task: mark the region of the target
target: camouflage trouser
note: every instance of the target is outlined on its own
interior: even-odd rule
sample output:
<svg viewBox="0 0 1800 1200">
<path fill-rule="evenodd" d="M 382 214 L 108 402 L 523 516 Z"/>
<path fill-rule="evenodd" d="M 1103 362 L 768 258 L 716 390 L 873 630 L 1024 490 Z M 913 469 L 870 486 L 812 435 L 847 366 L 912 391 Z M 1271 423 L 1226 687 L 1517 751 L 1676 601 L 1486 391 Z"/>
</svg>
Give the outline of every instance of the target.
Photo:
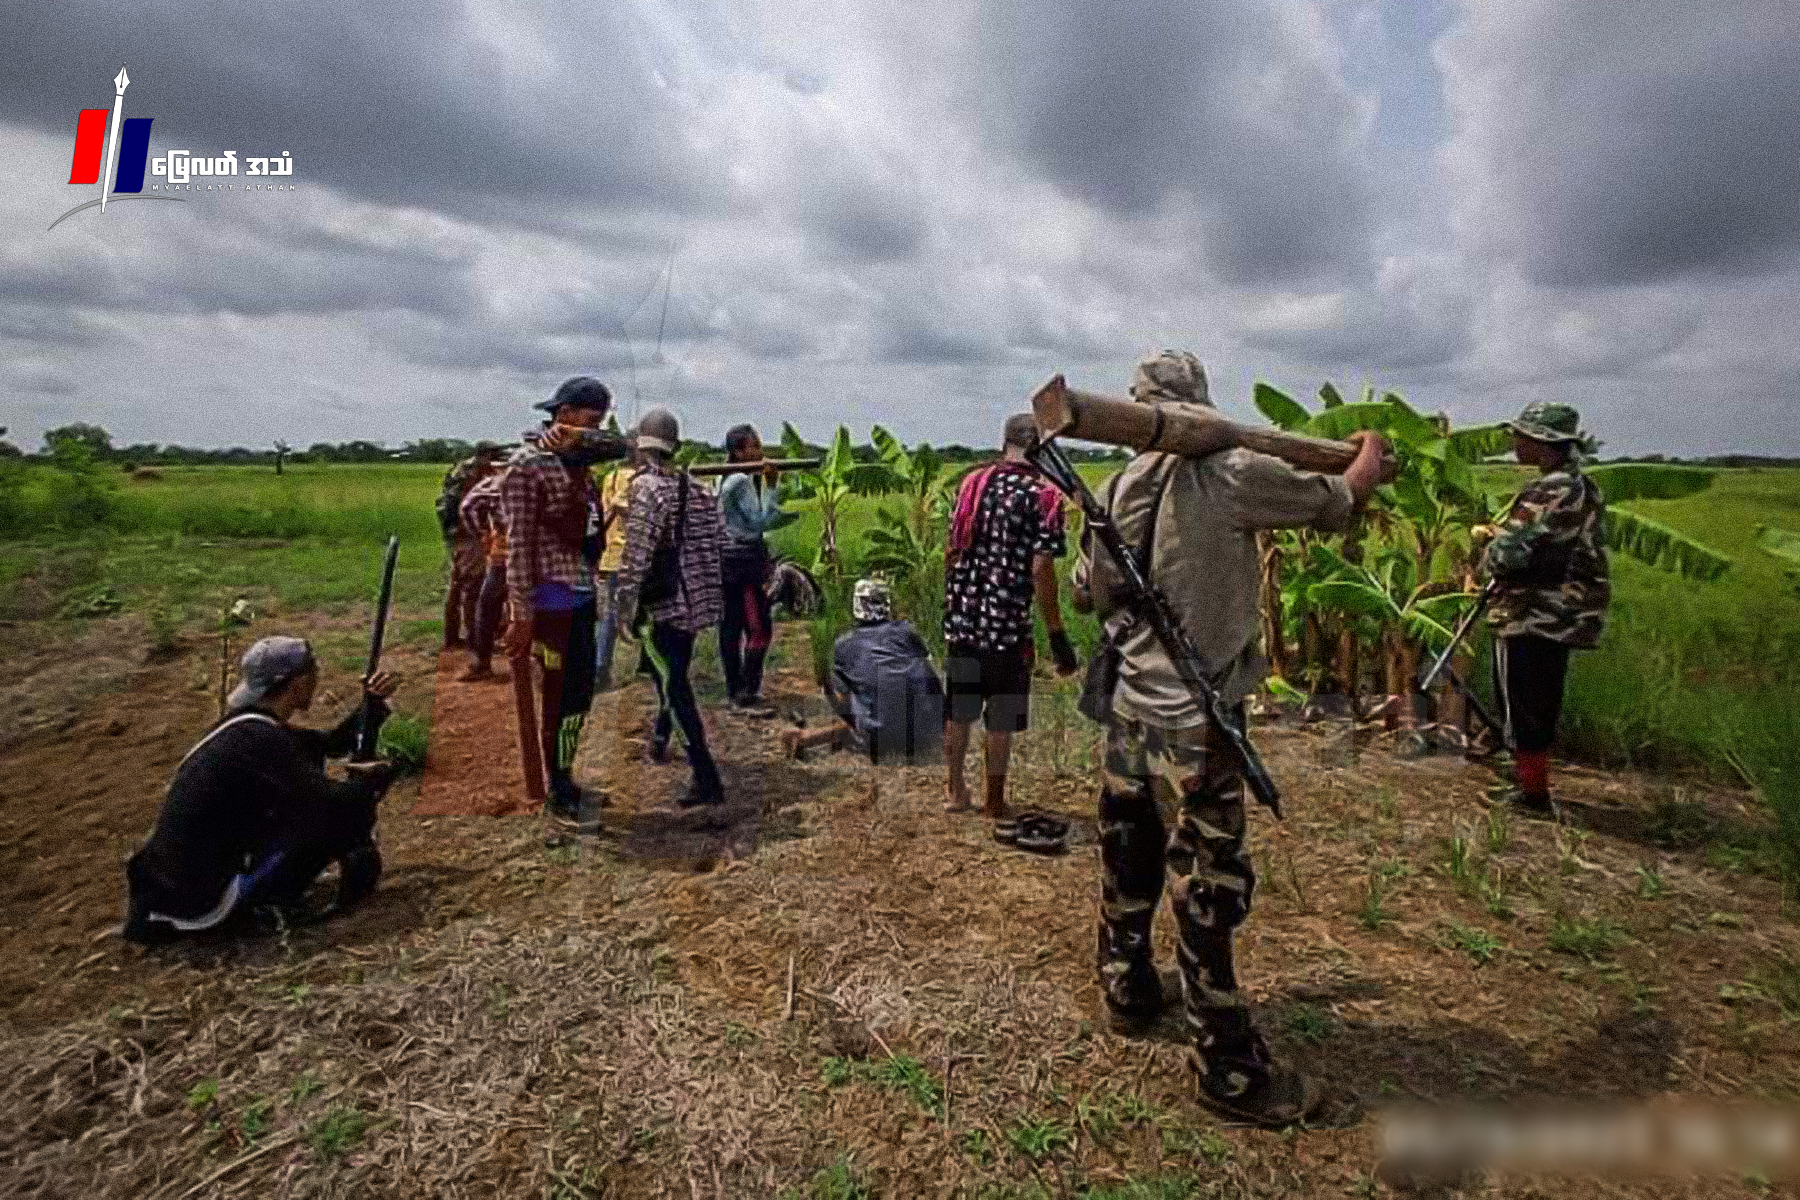
<svg viewBox="0 0 1800 1200">
<path fill-rule="evenodd" d="M 1238 1092 L 1267 1068 L 1267 1048 L 1253 1026 L 1237 988 L 1233 960 L 1233 931 L 1248 915 L 1255 884 L 1254 870 L 1244 847 L 1244 785 L 1218 735 L 1205 726 L 1176 732 L 1117 717 L 1109 723 L 1099 823 L 1103 889 L 1098 959 L 1108 1004 L 1125 1013 L 1142 1009 L 1157 987 L 1150 937 L 1167 871 L 1175 876 L 1170 892 L 1179 942 L 1178 957 L 1186 1019 L 1195 1038 L 1201 1069 L 1227 1091 Z M 1165 807 L 1176 813 L 1173 835 L 1167 830 Z"/>
</svg>

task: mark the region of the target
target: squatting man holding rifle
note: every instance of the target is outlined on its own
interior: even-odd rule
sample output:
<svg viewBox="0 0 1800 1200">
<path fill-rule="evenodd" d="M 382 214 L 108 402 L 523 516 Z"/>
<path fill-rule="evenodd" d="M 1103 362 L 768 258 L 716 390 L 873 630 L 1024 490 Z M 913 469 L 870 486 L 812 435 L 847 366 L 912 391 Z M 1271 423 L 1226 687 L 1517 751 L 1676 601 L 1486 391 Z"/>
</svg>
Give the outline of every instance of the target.
<svg viewBox="0 0 1800 1200">
<path fill-rule="evenodd" d="M 1276 1060 L 1241 999 L 1234 971 L 1232 932 L 1248 915 L 1256 877 L 1245 847 L 1244 783 L 1239 759 L 1148 623 L 1127 605 L 1118 568 L 1094 547 L 1086 534 L 1072 577 L 1076 608 L 1097 612 L 1118 658 L 1114 692 L 1093 707 L 1106 726 L 1106 748 L 1099 818 L 1103 886 L 1097 957 L 1106 1002 L 1117 1026 L 1134 1033 L 1154 1024 L 1165 1003 L 1152 955 L 1151 930 L 1169 868 L 1186 1018 L 1195 1039 L 1201 1101 L 1230 1117 L 1273 1128 L 1317 1114 L 1324 1099 L 1299 1070 Z M 1133 549 L 1201 658 L 1198 666 L 1242 731 L 1244 699 L 1268 674 L 1259 641 L 1257 530 L 1297 527 L 1341 531 L 1383 479 L 1385 442 L 1373 432 L 1352 435 L 1359 452 L 1342 477 L 1305 473 L 1271 456 L 1236 447 L 1193 459 L 1160 452 L 1141 452 L 1105 487 L 1102 502 L 1127 547 Z M 1212 407 L 1201 363 L 1187 352 L 1166 351 L 1138 366 L 1131 398 L 1173 413 L 1201 413 Z M 1165 823 L 1165 805 L 1177 811 L 1172 835 Z"/>
<path fill-rule="evenodd" d="M 128 914 L 122 935 L 139 944 L 167 943 L 185 935 L 271 929 L 317 919 L 351 908 L 374 891 L 383 864 L 372 837 L 378 805 L 395 775 L 386 761 L 350 761 L 346 781 L 334 782 L 325 775 L 325 760 L 351 754 L 360 742 L 372 746 L 398 681 L 389 672 L 377 671 L 366 682 L 360 706 L 329 732 L 293 726 L 291 720 L 310 707 L 318 686 L 319 670 L 310 646 L 301 638 L 275 636 L 259 640 L 245 653 L 226 714 L 189 752 L 178 767 L 150 839 L 127 863 Z M 332 861 L 341 866 L 336 902 L 319 914 L 302 909 L 307 889 Z"/>
</svg>

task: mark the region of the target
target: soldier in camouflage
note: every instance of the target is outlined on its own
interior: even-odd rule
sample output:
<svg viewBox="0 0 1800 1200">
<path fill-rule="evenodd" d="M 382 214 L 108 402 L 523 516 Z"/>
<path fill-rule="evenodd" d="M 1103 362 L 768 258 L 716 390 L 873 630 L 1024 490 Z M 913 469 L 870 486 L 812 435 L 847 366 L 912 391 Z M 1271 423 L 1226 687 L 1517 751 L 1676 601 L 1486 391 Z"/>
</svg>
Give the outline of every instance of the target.
<svg viewBox="0 0 1800 1200">
<path fill-rule="evenodd" d="M 435 508 L 450 559 L 451 577 L 447 591 L 444 618 L 444 649 L 455 649 L 465 645 L 464 630 L 473 638 L 476 622 L 476 609 L 481 584 L 486 568 L 486 555 L 480 540 L 465 536 L 459 527 L 460 505 L 470 489 L 499 467 L 500 448 L 492 442 L 483 441 L 477 444 L 473 455 L 455 465 L 446 475 Z"/>
<path fill-rule="evenodd" d="M 1152 925 L 1167 889 L 1175 919 L 1183 1004 L 1203 1104 L 1232 1119 L 1275 1128 L 1314 1118 L 1334 1107 L 1328 1094 L 1292 1065 L 1278 1060 L 1252 1020 L 1237 983 L 1232 936 L 1250 913 L 1256 878 L 1245 842 L 1245 786 L 1231 751 L 1151 629 L 1122 604 L 1116 566 L 1085 537 L 1072 580 L 1076 609 L 1097 613 L 1119 654 L 1117 684 L 1102 714 L 1107 732 L 1099 811 L 1102 886 L 1096 961 L 1110 1018 L 1123 1033 L 1144 1032 L 1158 1020 L 1166 1004 L 1152 949 Z M 1202 660 L 1198 665 L 1242 723 L 1242 700 L 1268 676 L 1260 638 L 1258 530 L 1283 528 L 1341 531 L 1382 480 L 1385 442 L 1372 432 L 1362 432 L 1358 459 L 1341 477 L 1308 474 L 1272 457 L 1237 448 L 1196 459 L 1144 452 L 1107 483 L 1100 498 L 1127 544 L 1140 553 L 1152 582 L 1162 590 Z M 1167 351 L 1140 364 L 1130 392 L 1136 401 L 1174 412 L 1211 410 L 1203 365 L 1189 352 Z"/>
<path fill-rule="evenodd" d="M 1602 539 L 1605 504 L 1598 487 L 1580 471 L 1581 455 L 1593 445 L 1579 430 L 1579 414 L 1568 405 L 1541 403 L 1528 406 L 1516 421 L 1507 422 L 1519 462 L 1540 469 L 1541 475 L 1520 492 L 1499 529 L 1485 528 L 1477 532 L 1490 538 L 1483 563 L 1494 588 L 1488 616 L 1495 635 L 1494 678 L 1514 762 L 1514 786 L 1502 789 L 1495 798 L 1535 814 L 1554 815 L 1548 780 L 1548 756 L 1560 713 L 1570 650 L 1594 648 L 1599 642 L 1610 597 L 1607 560 Z"/>
</svg>

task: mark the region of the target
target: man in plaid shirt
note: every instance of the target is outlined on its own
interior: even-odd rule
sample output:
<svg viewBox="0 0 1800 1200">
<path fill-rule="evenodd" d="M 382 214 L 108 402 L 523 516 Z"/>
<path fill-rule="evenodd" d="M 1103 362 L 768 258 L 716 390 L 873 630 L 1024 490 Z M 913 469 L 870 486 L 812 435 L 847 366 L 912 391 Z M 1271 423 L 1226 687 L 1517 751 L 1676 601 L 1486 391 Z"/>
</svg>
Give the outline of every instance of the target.
<svg viewBox="0 0 1800 1200">
<path fill-rule="evenodd" d="M 500 511 L 507 538 L 506 586 L 512 613 L 504 644 L 515 673 L 530 670 L 531 659 L 538 662 L 542 753 L 548 779 L 548 807 L 555 816 L 578 821 L 583 795 L 570 773 L 594 689 L 596 598 L 593 563 L 597 556 L 598 504 L 582 432 L 599 427 L 611 405 L 610 391 L 598 380 L 579 376 L 564 383 L 550 400 L 535 406 L 551 415 L 550 428 L 527 438 L 526 446 L 508 463 L 500 488 Z"/>
<path fill-rule="evenodd" d="M 624 554 L 618 579 L 617 600 L 621 629 L 641 642 L 660 698 L 649 750 L 653 761 L 667 761 L 670 740 L 679 724 L 693 771 L 693 781 L 679 803 L 684 808 L 724 802 L 721 776 L 708 747 L 705 730 L 689 676 L 697 634 L 722 619 L 721 551 L 724 538 L 723 520 L 715 496 L 671 464 L 680 442 L 678 422 L 667 410 L 653 409 L 641 419 L 635 440 L 643 465 L 632 485 Z M 651 578 L 658 546 L 675 546 L 673 577 Z M 650 600 L 644 593 L 660 586 L 667 594 Z"/>
</svg>

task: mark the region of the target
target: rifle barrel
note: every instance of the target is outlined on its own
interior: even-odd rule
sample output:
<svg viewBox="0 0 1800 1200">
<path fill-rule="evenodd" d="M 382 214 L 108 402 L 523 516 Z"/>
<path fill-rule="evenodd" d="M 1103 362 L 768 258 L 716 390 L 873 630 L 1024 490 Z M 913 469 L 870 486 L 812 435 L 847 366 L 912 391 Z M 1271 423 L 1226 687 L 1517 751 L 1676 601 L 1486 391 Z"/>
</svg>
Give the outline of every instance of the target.
<svg viewBox="0 0 1800 1200">
<path fill-rule="evenodd" d="M 382 577 L 363 680 L 365 685 L 378 671 L 383 648 L 399 545 L 398 536 L 390 536 L 384 557 Z M 372 696 L 364 691 L 362 716 L 355 756 L 358 761 L 372 761 L 376 756 L 376 732 L 374 728 Z"/>
</svg>

